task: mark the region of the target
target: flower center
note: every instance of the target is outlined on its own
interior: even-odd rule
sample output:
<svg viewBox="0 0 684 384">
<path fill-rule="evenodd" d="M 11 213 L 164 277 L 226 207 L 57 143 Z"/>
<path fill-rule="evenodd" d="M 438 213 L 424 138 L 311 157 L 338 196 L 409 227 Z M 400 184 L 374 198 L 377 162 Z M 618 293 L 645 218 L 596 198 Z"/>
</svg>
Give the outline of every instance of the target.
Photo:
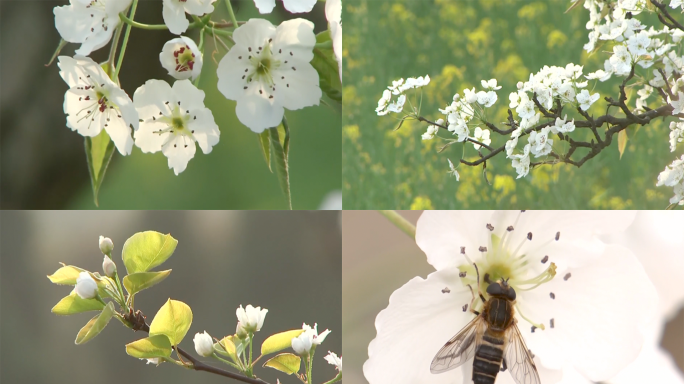
<svg viewBox="0 0 684 384">
<path fill-rule="evenodd" d="M 179 72 L 192 71 L 194 66 L 195 62 L 194 60 L 195 56 L 192 52 L 189 46 L 186 45 L 174 51 L 174 55 L 176 63 L 175 71 Z"/>
<path fill-rule="evenodd" d="M 266 85 L 271 88 L 274 86 L 273 75 L 273 71 L 280 67 L 280 61 L 274 59 L 271 49 L 270 44 L 264 44 L 264 46 L 259 48 L 254 56 L 250 56 L 250 61 L 254 68 L 254 71 L 246 79 L 248 83 L 254 80 Z"/>
</svg>

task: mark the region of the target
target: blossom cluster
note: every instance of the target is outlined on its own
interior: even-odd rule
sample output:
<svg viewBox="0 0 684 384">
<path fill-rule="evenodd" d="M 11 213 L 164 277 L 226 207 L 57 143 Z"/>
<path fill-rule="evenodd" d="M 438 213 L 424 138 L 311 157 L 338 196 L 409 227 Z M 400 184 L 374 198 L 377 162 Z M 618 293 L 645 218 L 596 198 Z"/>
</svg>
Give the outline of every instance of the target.
<svg viewBox="0 0 684 384">
<path fill-rule="evenodd" d="M 184 34 L 191 26 L 187 16 L 193 17 L 205 33 L 217 34 L 213 30 L 206 32 L 216 0 L 164 0 L 161 12 L 167 29 L 177 36 L 164 44 L 159 55 L 160 63 L 176 81 L 171 85 L 163 80 L 148 80 L 134 92 L 132 100 L 119 85 L 118 68 L 114 68 L 114 55 L 118 41 L 111 41 L 114 47 L 107 63 L 100 65 L 88 57 L 93 52 L 107 45 L 113 37 L 117 40 L 124 25 L 130 29 L 133 22 L 125 17 L 130 9 L 132 18 L 138 0 L 70 0 L 70 5 L 54 7 L 55 25 L 64 41 L 81 44 L 74 57 L 59 56 L 60 74 L 69 87 L 65 95 L 64 110 L 67 117 L 67 127 L 86 137 L 96 137 L 104 129 L 122 155 L 130 155 L 134 144 L 144 152 L 162 152 L 177 175 L 185 170 L 190 159 L 194 157 L 197 145 L 207 155 L 218 142 L 221 133 L 212 113 L 204 104 L 205 93 L 197 87 L 203 65 L 203 38 L 198 44 Z M 275 26 L 265 19 L 251 19 L 223 36 L 228 38 L 229 52 L 220 60 L 217 71 L 219 91 L 228 99 L 236 101 L 236 115 L 243 124 L 257 133 L 279 125 L 286 109 L 294 110 L 319 104 L 322 95 L 318 73 L 311 64 L 316 37 L 313 23 L 298 17 Z M 341 0 L 327 0 L 326 13 L 329 19 L 335 56 L 341 66 Z M 310 12 L 316 0 L 284 0 L 284 7 L 291 12 Z M 275 0 L 254 0 L 260 13 L 270 13 L 275 5 Z M 119 54 L 119 65 L 124 55 L 123 50 Z M 122 49 L 126 48 L 127 34 Z"/>
<path fill-rule="evenodd" d="M 427 85 L 430 83 L 430 79 L 427 75 L 424 77 L 401 79 L 393 81 L 392 85 L 387 88 L 378 102 L 378 105 L 375 111 L 380 116 L 385 115 L 391 112 L 396 113 L 402 112 L 407 97 L 405 92 L 412 89 L 417 89 Z M 393 96 L 397 96 L 396 100 L 392 101 Z"/>
</svg>

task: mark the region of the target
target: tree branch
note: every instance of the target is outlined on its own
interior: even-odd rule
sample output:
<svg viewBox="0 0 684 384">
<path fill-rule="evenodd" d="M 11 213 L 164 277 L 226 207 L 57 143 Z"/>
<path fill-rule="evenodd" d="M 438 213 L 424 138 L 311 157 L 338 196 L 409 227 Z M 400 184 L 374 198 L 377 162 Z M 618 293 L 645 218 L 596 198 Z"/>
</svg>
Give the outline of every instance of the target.
<svg viewBox="0 0 684 384">
<path fill-rule="evenodd" d="M 664 24 L 673 29 L 675 28 L 684 31 L 684 26 L 671 16 L 667 10 L 667 6 L 660 2 L 656 0 L 650 0 L 653 5 L 657 7 L 661 11 L 658 15 L 659 20 Z M 670 23 L 666 22 L 661 15 L 668 19 Z"/>
</svg>

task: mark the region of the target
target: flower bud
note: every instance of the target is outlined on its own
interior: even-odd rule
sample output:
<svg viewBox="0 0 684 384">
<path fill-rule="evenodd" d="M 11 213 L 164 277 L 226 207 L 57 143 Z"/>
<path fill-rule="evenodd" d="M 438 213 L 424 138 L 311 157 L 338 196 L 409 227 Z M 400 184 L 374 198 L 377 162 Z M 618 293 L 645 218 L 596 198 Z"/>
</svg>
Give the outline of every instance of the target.
<svg viewBox="0 0 684 384">
<path fill-rule="evenodd" d="M 213 355 L 214 351 L 213 350 L 213 342 L 211 337 L 206 331 L 203 333 L 196 333 L 196 334 L 193 340 L 195 345 L 196 352 L 200 355 L 204 357 L 208 357 Z"/>
<path fill-rule="evenodd" d="M 110 258 L 110 257 L 105 255 L 104 258 L 102 267 L 105 274 L 109 277 L 113 277 L 117 269 L 115 264 Z"/>
<path fill-rule="evenodd" d="M 260 330 L 263 324 L 266 315 L 268 311 L 267 309 L 261 309 L 261 307 L 253 307 L 252 305 L 248 305 L 245 309 L 241 306 L 236 310 L 236 314 L 239 322 L 242 323 L 242 326 L 246 332 L 255 332 Z"/>
<path fill-rule="evenodd" d="M 83 299 L 92 299 L 96 297 L 98 293 L 98 289 L 97 284 L 90 275 L 89 273 L 85 272 L 80 272 L 75 288 L 75 292 Z"/>
<path fill-rule="evenodd" d="M 236 327 L 236 334 L 238 338 L 242 340 L 246 339 L 248 335 L 248 332 L 244 327 L 243 325 L 239 320 Z"/>
<path fill-rule="evenodd" d="M 101 251 L 104 255 L 108 255 L 112 253 L 113 247 L 113 243 L 111 239 L 106 237 L 100 236 L 99 239 L 99 247 Z"/>
</svg>

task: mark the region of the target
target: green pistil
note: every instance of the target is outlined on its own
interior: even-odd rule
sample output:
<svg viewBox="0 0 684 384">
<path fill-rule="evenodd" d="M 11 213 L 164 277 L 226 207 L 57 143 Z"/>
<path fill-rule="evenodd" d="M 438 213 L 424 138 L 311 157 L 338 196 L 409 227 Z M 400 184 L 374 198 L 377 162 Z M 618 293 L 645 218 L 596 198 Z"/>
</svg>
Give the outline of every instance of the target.
<svg viewBox="0 0 684 384">
<path fill-rule="evenodd" d="M 274 59 L 269 44 L 265 44 L 262 53 L 252 56 L 250 60 L 255 69 L 255 71 L 247 78 L 247 82 L 255 80 L 261 83 L 265 83 L 269 86 L 273 86 L 274 82 L 272 73 L 281 65 L 280 61 Z"/>
</svg>

